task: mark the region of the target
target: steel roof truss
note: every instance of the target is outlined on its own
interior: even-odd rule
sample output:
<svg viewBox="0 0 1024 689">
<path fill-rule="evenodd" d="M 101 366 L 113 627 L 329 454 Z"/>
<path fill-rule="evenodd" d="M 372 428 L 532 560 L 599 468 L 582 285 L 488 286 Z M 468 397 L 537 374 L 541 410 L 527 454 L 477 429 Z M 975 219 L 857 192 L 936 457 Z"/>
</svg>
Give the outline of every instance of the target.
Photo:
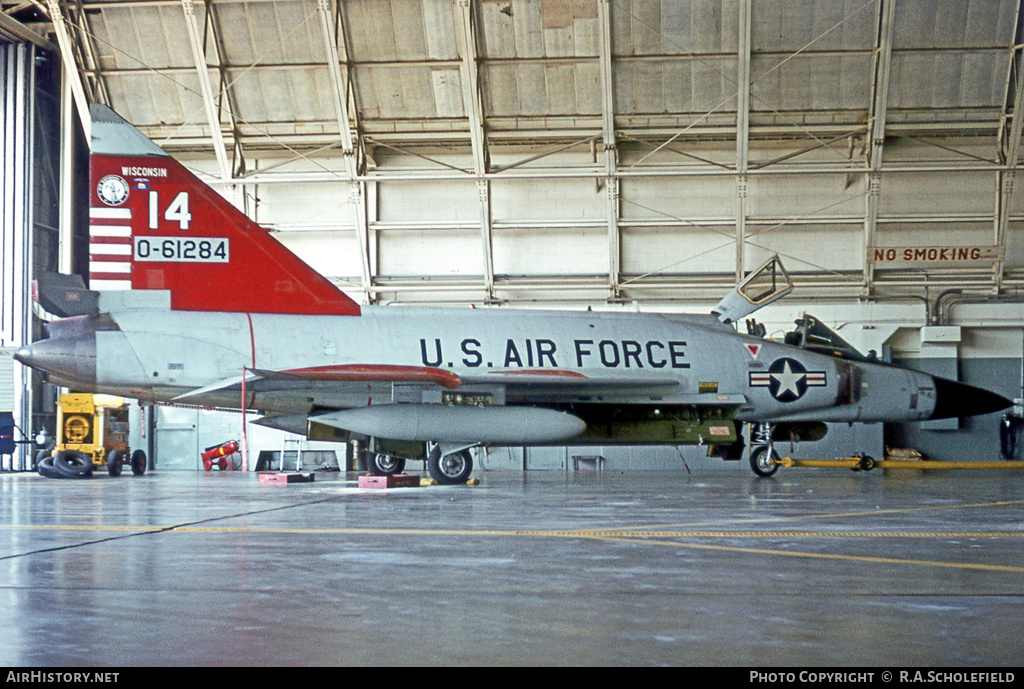
<svg viewBox="0 0 1024 689">
<path fill-rule="evenodd" d="M 1000 153 L 1008 169 L 997 173 L 998 185 L 994 229 L 994 245 L 1000 247 L 1005 258 L 1008 240 L 1008 230 L 1014 190 L 1015 171 L 1020 161 L 1020 149 L 1024 119 L 1022 112 L 1024 105 L 1024 68 L 1021 64 L 1024 56 L 1015 40 L 1010 47 L 1010 57 L 1007 82 L 1007 93 L 1004 104 L 1010 100 L 1010 88 L 1014 88 L 1012 118 L 1009 136 L 1004 139 L 1005 126 L 1000 128 Z M 1004 261 L 995 261 L 993 268 L 993 283 L 995 294 L 1001 289 L 1004 277 Z M 1021 16 L 1021 3 L 1018 1 L 1017 10 L 1018 26 L 1014 35 L 1019 37 L 1024 19 Z"/>
<path fill-rule="evenodd" d="M 215 100 L 206 57 L 206 51 L 195 13 L 194 0 L 181 0 L 186 26 L 198 77 L 201 95 L 210 130 L 210 135 L 222 178 L 226 181 L 231 179 L 232 172 L 228 157 L 221 124 L 220 111 Z M 209 17 L 207 12 L 207 22 Z"/>
<path fill-rule="evenodd" d="M 873 82 L 872 111 L 869 121 L 868 163 L 867 192 L 865 196 L 864 235 L 864 258 L 863 277 L 865 293 L 869 294 L 873 291 L 874 275 L 874 264 L 867 259 L 867 250 L 875 244 L 881 189 L 881 175 L 891 67 L 892 46 L 895 29 L 895 0 L 879 0 Z"/>
<path fill-rule="evenodd" d="M 751 83 L 750 70 L 751 58 L 752 0 L 741 0 L 738 4 L 737 102 L 736 144 L 737 198 L 735 269 L 737 283 L 743 279 L 745 268 L 747 176 L 749 148 L 750 92 Z"/>
<path fill-rule="evenodd" d="M 67 30 L 65 16 L 58 0 L 47 0 L 47 6 L 57 38 L 65 72 L 70 82 L 70 86 L 86 139 L 91 140 L 91 117 L 89 111 L 90 100 L 85 91 L 85 86 L 79 66 L 81 60 L 76 58 L 76 49 Z"/>
<path fill-rule="evenodd" d="M 610 0 L 600 0 L 599 5 L 599 18 L 600 32 L 599 55 L 602 113 L 602 135 L 603 141 L 608 243 L 609 272 L 608 276 L 610 299 L 615 300 L 620 297 L 621 249 L 621 233 L 619 225 L 620 209 L 617 146 L 614 117 L 615 113 L 614 106 L 612 55 L 612 36 Z"/>
<path fill-rule="evenodd" d="M 460 67 L 464 107 L 468 116 L 474 171 L 477 178 L 478 193 L 480 205 L 480 225 L 483 261 L 484 291 L 488 300 L 494 299 L 494 274 L 490 183 L 486 178 L 490 162 L 484 125 L 484 117 L 478 63 L 478 41 L 475 4 L 470 0 L 453 0 L 454 23 L 456 28 L 457 42 L 462 59 Z"/>
</svg>

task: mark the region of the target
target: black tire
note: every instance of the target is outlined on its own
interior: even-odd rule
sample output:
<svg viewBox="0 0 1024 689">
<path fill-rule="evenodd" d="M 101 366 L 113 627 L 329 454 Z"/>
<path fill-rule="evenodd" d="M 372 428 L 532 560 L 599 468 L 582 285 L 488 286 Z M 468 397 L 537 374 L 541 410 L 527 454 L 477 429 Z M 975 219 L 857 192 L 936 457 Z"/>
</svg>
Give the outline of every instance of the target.
<svg viewBox="0 0 1024 689">
<path fill-rule="evenodd" d="M 404 472 L 406 461 L 404 458 L 390 456 L 382 453 L 368 452 L 366 456 L 367 469 L 374 475 L 381 476 L 386 476 L 400 474 Z"/>
<path fill-rule="evenodd" d="M 37 472 L 42 476 L 48 478 L 53 478 L 62 479 L 66 477 L 58 471 L 54 465 L 54 457 L 47 455 L 40 459 L 37 463 Z"/>
<path fill-rule="evenodd" d="M 93 471 L 93 462 L 89 456 L 79 451 L 71 450 L 64 450 L 57 453 L 53 463 L 55 468 L 59 472 L 66 478 L 86 478 L 91 476 Z"/>
<path fill-rule="evenodd" d="M 763 445 L 754 449 L 750 455 L 750 464 L 753 471 L 758 477 L 770 477 L 778 470 L 779 466 L 778 461 L 780 457 L 776 451 L 772 448 L 769 454 L 769 446 Z"/>
<path fill-rule="evenodd" d="M 132 453 L 130 461 L 133 474 L 137 476 L 145 474 L 147 467 L 147 454 L 142 450 L 137 450 Z"/>
<path fill-rule="evenodd" d="M 51 457 L 51 450 L 39 450 L 35 456 L 35 465 L 37 469 L 44 459 Z"/>
<path fill-rule="evenodd" d="M 117 450 L 113 450 L 108 453 L 106 459 L 108 474 L 113 477 L 120 476 L 124 460 L 124 452 Z"/>
<path fill-rule="evenodd" d="M 868 455 L 864 455 L 860 460 L 858 465 L 859 469 L 864 471 L 868 471 L 872 470 L 875 466 L 875 461 L 872 457 Z"/>
<path fill-rule="evenodd" d="M 432 478 L 442 485 L 464 484 L 468 480 L 473 469 L 473 463 L 471 455 L 468 450 L 442 455 L 439 447 L 435 447 L 428 456 L 427 465 L 428 471 Z"/>
</svg>

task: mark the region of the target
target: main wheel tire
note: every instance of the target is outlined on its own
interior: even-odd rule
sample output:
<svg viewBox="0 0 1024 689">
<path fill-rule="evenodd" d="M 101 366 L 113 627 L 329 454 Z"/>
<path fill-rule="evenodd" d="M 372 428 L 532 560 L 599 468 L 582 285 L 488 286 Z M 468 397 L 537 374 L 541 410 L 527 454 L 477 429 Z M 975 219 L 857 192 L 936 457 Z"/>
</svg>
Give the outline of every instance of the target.
<svg viewBox="0 0 1024 689">
<path fill-rule="evenodd" d="M 758 477 L 770 477 L 778 470 L 779 466 L 778 461 L 780 458 L 777 452 L 773 448 L 763 445 L 754 449 L 750 455 L 750 464 L 753 471 Z"/>
<path fill-rule="evenodd" d="M 107 453 L 106 461 L 108 473 L 110 476 L 115 477 L 120 476 L 124 461 L 124 452 L 117 450 L 113 450 Z"/>
<path fill-rule="evenodd" d="M 58 471 L 54 465 L 54 457 L 47 455 L 39 460 L 37 463 L 37 472 L 42 476 L 48 478 L 54 478 L 61 479 L 65 478 L 64 474 Z"/>
<path fill-rule="evenodd" d="M 366 457 L 367 468 L 372 474 L 380 476 L 389 476 L 403 473 L 407 461 L 403 458 L 390 456 L 382 453 L 367 452 Z"/>
<path fill-rule="evenodd" d="M 147 468 L 147 454 L 142 450 L 137 450 L 132 453 L 130 461 L 132 469 L 133 475 L 143 475 Z"/>
<path fill-rule="evenodd" d="M 462 484 L 468 480 L 473 468 L 472 456 L 468 450 L 464 450 L 444 455 L 441 454 L 440 448 L 435 447 L 428 456 L 427 467 L 431 477 L 440 484 L 449 485 Z"/>
<path fill-rule="evenodd" d="M 93 463 L 91 458 L 87 455 L 79 451 L 71 450 L 64 450 L 57 453 L 53 463 L 55 468 L 66 478 L 86 478 L 91 476 L 93 471 Z"/>
</svg>

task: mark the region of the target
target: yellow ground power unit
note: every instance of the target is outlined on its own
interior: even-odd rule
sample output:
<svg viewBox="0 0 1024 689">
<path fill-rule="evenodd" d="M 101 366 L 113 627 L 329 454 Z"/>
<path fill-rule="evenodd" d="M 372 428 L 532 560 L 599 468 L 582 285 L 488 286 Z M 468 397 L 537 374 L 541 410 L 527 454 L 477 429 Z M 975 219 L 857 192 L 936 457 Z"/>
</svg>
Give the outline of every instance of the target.
<svg viewBox="0 0 1024 689">
<path fill-rule="evenodd" d="M 57 440 L 54 451 L 37 459 L 37 469 L 41 475 L 57 478 L 72 478 L 90 475 L 95 467 L 105 467 L 111 476 L 120 476 L 125 461 L 129 461 L 134 475 L 143 475 L 147 467 L 147 455 L 142 449 L 131 452 L 129 445 L 129 410 L 122 398 L 116 396 L 72 393 L 61 395 L 57 410 Z"/>
</svg>

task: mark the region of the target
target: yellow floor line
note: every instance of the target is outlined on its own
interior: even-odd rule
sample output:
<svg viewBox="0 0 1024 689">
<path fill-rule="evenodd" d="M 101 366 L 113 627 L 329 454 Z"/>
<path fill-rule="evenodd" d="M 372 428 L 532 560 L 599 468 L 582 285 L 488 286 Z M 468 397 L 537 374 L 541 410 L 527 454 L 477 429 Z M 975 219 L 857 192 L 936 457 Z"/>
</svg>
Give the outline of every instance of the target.
<svg viewBox="0 0 1024 689">
<path fill-rule="evenodd" d="M 750 547 L 731 546 L 659 540 L 665 538 L 862 538 L 983 538 L 988 539 L 1021 538 L 1024 532 L 856 532 L 852 533 L 800 531 L 638 531 L 627 533 L 611 530 L 536 531 L 520 530 L 448 530 L 377 528 L 329 528 L 166 526 L 92 525 L 0 525 L 1 530 L 94 531 L 126 531 L 144 533 L 159 531 L 193 533 L 256 533 L 342 535 L 368 535 L 377 534 L 419 536 L 456 536 L 580 538 L 595 540 L 725 552 L 871 563 L 934 567 L 968 570 L 1019 573 L 1024 573 L 1024 567 L 851 555 L 832 553 L 818 553 Z"/>
<path fill-rule="evenodd" d="M 622 533 L 630 533 L 637 529 L 646 531 L 655 530 L 689 529 L 733 524 L 740 525 L 751 525 L 764 523 L 819 519 L 823 520 L 897 514 L 906 514 L 929 511 L 938 511 L 1024 505 L 1024 500 L 1004 501 L 957 505 L 945 505 L 925 507 L 896 508 L 881 510 L 864 510 L 841 513 L 820 513 L 801 515 L 780 515 L 747 519 L 742 518 L 715 520 L 697 523 L 649 525 L 608 529 Z"/>
<path fill-rule="evenodd" d="M 847 555 L 828 553 L 816 553 L 755 548 L 749 548 L 663 541 L 644 540 L 644 544 L 649 544 L 690 549 L 709 550 L 750 554 L 807 558 L 885 564 L 934 567 L 955 569 L 1017 573 L 1024 573 L 1024 567 L 967 563 L 959 563 L 923 560 Z M 637 539 L 629 538 L 625 539 L 604 537 L 598 540 L 633 542 Z"/>
</svg>

